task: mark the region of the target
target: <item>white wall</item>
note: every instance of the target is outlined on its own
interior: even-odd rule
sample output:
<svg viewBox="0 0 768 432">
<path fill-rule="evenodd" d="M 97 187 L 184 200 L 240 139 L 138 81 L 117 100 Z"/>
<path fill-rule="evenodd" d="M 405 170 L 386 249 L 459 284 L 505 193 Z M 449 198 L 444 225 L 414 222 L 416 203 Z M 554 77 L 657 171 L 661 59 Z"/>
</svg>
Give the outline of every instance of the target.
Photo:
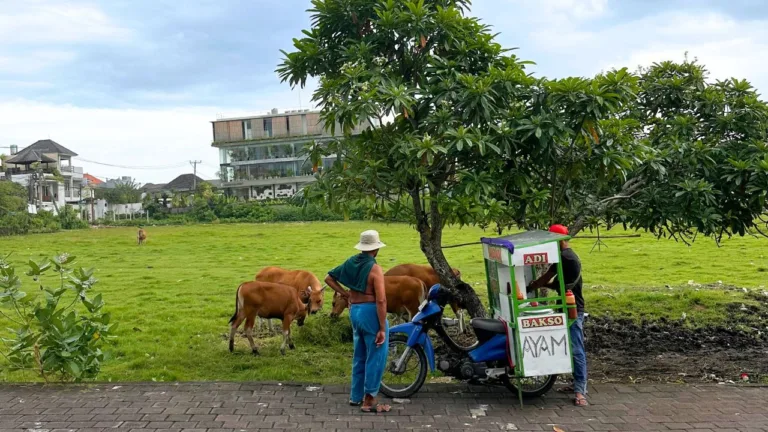
<svg viewBox="0 0 768 432">
<path fill-rule="evenodd" d="M 120 204 L 108 204 L 105 200 L 97 199 L 94 203 L 93 213 L 94 213 L 96 219 L 101 219 L 106 218 L 106 214 L 109 212 L 113 212 L 116 219 L 126 219 L 134 217 L 138 213 L 143 213 L 143 208 L 142 203 Z M 90 208 L 88 208 L 88 213 L 90 218 Z"/>
</svg>

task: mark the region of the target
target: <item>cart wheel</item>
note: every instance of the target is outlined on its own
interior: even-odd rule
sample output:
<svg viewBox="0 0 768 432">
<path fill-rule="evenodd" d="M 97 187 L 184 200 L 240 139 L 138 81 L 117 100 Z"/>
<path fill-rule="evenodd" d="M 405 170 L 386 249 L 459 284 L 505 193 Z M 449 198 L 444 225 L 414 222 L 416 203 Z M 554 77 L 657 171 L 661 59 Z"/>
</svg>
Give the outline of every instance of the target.
<svg viewBox="0 0 768 432">
<path fill-rule="evenodd" d="M 540 397 L 549 391 L 553 387 L 556 382 L 558 375 L 548 375 L 550 376 L 528 377 L 520 379 L 521 383 L 521 392 L 524 399 Z M 516 386 L 517 378 L 506 375 L 500 378 L 505 387 L 513 393 L 518 393 L 518 387 Z"/>
</svg>

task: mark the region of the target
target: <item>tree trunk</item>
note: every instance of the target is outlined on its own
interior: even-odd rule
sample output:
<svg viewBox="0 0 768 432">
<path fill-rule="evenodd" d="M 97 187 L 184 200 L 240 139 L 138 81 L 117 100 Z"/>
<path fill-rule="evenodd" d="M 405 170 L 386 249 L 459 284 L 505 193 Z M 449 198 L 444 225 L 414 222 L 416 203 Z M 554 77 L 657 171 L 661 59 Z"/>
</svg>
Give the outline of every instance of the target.
<svg viewBox="0 0 768 432">
<path fill-rule="evenodd" d="M 415 191 L 411 193 L 416 220 L 417 230 L 420 236 L 420 247 L 428 261 L 439 277 L 441 284 L 451 291 L 459 307 L 468 311 L 471 317 L 486 317 L 485 307 L 472 287 L 455 276 L 442 250 L 442 240 L 443 220 L 438 207 L 436 195 L 440 192 L 436 190 L 432 192 L 432 198 L 428 217 L 423 207 L 419 192 Z"/>
<path fill-rule="evenodd" d="M 440 241 L 434 239 L 427 233 L 419 232 L 421 249 L 425 255 L 428 261 L 440 278 L 441 283 L 452 291 L 459 307 L 468 311 L 471 317 L 475 318 L 486 316 L 486 309 L 480 300 L 477 294 L 472 287 L 455 276 L 442 250 Z"/>
</svg>

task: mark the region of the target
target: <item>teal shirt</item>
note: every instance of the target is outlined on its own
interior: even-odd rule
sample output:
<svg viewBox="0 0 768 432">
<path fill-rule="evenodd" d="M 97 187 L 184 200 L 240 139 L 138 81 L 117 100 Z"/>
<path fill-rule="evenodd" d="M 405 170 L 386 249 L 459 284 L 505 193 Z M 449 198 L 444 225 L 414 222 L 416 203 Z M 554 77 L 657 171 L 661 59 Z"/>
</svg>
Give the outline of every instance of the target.
<svg viewBox="0 0 768 432">
<path fill-rule="evenodd" d="M 368 279 L 370 273 L 376 261 L 374 257 L 365 253 L 361 253 L 347 259 L 343 264 L 329 271 L 328 274 L 335 280 L 352 290 L 363 293 L 366 292 Z"/>
</svg>

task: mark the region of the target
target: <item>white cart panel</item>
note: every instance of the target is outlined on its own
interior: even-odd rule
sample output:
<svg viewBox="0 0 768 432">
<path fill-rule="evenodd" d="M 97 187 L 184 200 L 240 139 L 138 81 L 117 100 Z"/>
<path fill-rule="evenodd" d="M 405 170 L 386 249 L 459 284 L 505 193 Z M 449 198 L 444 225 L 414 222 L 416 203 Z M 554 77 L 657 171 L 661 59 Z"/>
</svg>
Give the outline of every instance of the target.
<svg viewBox="0 0 768 432">
<path fill-rule="evenodd" d="M 558 313 L 526 316 L 518 318 L 518 330 L 520 337 L 520 345 L 522 352 L 522 364 L 525 377 L 541 376 L 557 374 L 568 374 L 572 372 L 572 366 L 566 314 Z"/>
<path fill-rule="evenodd" d="M 513 266 L 517 267 L 546 264 L 553 264 L 559 262 L 558 246 L 556 242 L 552 242 L 518 249 L 514 250 L 514 255 L 512 256 Z"/>
</svg>

